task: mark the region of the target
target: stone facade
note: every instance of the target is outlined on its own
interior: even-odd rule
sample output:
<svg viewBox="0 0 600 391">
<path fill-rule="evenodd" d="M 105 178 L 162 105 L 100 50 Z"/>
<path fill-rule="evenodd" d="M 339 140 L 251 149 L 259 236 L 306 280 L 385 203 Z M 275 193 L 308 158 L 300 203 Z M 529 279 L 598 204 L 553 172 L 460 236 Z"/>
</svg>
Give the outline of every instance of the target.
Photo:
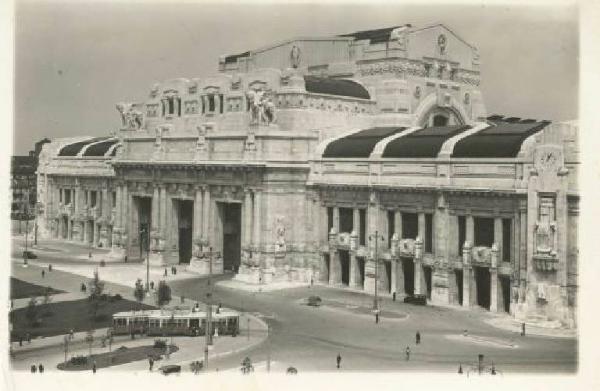
<svg viewBox="0 0 600 391">
<path fill-rule="evenodd" d="M 116 105 L 123 124 L 112 138 L 56 140 L 44 147 L 45 162 L 38 175 L 38 196 L 47 206 L 40 221 L 50 237 L 80 241 L 109 248 L 113 257 L 147 257 L 154 266 L 184 262 L 191 271 L 220 273 L 232 268 L 239 280 L 257 284 L 281 281 L 311 281 L 374 292 L 376 283 L 379 294 L 425 294 L 431 302 L 469 306 L 481 305 L 493 311 L 506 311 L 521 319 L 575 324 L 577 277 L 578 152 L 576 123 L 555 124 L 510 118 L 487 116 L 479 88 L 479 58 L 478 51 L 441 24 L 421 29 L 405 26 L 333 37 L 296 39 L 219 60 L 219 74 L 203 79 L 173 79 L 153 86 L 145 100 Z M 428 157 L 389 156 L 390 150 L 412 137 L 441 140 Z M 509 157 L 480 154 L 477 142 L 489 142 L 489 137 L 497 137 L 514 150 Z M 359 155 L 368 143 L 372 143 L 366 154 Z"/>
</svg>

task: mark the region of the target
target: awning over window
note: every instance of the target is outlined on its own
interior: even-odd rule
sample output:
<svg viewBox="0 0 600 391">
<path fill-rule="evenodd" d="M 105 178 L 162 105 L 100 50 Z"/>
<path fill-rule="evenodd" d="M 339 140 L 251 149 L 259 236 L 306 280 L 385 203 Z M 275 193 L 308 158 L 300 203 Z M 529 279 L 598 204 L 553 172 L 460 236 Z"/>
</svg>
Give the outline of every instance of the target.
<svg viewBox="0 0 600 391">
<path fill-rule="evenodd" d="M 388 143 L 382 154 L 382 158 L 407 158 L 412 157 L 419 158 L 436 157 L 445 141 L 452 137 L 470 129 L 470 126 L 462 125 L 455 125 L 457 126 L 430 127 L 419 130 L 405 136 L 394 139 Z"/>
<path fill-rule="evenodd" d="M 405 130 L 407 128 L 401 127 L 376 127 L 362 130 L 348 136 L 333 141 L 324 149 L 323 158 L 365 158 L 369 157 L 373 149 L 377 143 L 385 138 Z"/>
</svg>

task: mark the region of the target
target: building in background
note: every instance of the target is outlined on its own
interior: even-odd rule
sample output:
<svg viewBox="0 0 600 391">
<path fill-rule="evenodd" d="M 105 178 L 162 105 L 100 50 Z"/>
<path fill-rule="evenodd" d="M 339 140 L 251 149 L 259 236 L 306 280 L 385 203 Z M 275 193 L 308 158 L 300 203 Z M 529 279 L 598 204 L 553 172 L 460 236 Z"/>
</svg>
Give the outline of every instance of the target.
<svg viewBox="0 0 600 391">
<path fill-rule="evenodd" d="M 51 141 L 45 138 L 35 143 L 34 150 L 29 152 L 27 156 L 12 156 L 11 163 L 11 192 L 12 196 L 11 203 L 11 220 L 18 220 L 33 219 L 37 197 L 37 193 L 36 189 L 37 183 L 37 178 L 36 173 L 38 162 L 38 157 L 41 152 L 43 145 Z"/>
<path fill-rule="evenodd" d="M 529 321 L 574 327 L 577 291 L 578 154 L 576 122 L 552 124 L 548 121 L 487 114 L 480 91 L 479 51 L 442 24 L 421 28 L 405 25 L 336 36 L 291 39 L 251 51 L 221 57 L 215 77 L 174 79 L 153 86 L 143 101 L 117 104 L 123 125 L 114 136 L 55 140 L 43 148 L 38 171 L 38 197 L 45 207 L 39 223 L 47 237 L 72 240 L 110 249 L 110 256 L 136 258 L 143 254 L 146 242 L 153 266 L 180 263 L 199 273 L 207 273 L 212 259 L 213 273 L 231 269 L 241 281 L 258 284 L 280 281 L 311 281 L 374 292 L 376 284 L 380 294 L 425 295 L 432 303 L 478 306 Z"/>
</svg>

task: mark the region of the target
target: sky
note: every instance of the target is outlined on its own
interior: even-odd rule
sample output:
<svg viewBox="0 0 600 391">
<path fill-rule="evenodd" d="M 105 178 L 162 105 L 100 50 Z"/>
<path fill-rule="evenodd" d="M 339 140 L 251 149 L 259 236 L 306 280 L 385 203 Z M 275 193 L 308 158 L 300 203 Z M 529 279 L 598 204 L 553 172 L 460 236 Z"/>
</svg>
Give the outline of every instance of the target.
<svg viewBox="0 0 600 391">
<path fill-rule="evenodd" d="M 233 3 L 221 5 L 215 3 L 81 2 L 29 1 L 15 3 L 14 123 L 13 144 L 15 154 L 27 154 L 36 140 L 81 135 L 107 135 L 119 126 L 120 120 L 114 105 L 118 102 L 144 100 L 155 82 L 178 77 L 205 77 L 217 72 L 218 56 L 251 50 L 278 41 L 299 36 L 327 36 L 409 23 L 417 28 L 441 22 L 479 50 L 481 59 L 481 88 L 488 113 L 556 121 L 576 119 L 578 115 L 579 50 L 577 9 L 573 6 L 507 5 L 407 5 L 386 3 L 360 4 L 297 4 Z"/>
</svg>

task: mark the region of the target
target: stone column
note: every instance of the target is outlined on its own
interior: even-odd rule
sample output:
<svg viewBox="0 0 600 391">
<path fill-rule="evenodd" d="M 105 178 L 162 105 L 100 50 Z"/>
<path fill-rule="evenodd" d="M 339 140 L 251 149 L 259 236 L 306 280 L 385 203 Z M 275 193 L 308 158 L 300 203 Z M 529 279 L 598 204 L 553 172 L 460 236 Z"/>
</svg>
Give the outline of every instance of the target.
<svg viewBox="0 0 600 391">
<path fill-rule="evenodd" d="M 417 237 L 415 241 L 414 272 L 414 294 L 424 294 L 425 287 L 423 282 L 423 278 L 422 259 L 424 246 L 423 241 L 421 237 Z M 420 230 L 420 224 L 419 227 Z"/>
<path fill-rule="evenodd" d="M 466 241 L 463 246 L 463 300 L 462 307 L 470 307 L 471 297 L 470 293 L 471 293 L 472 268 L 471 265 L 471 242 Z"/>
<path fill-rule="evenodd" d="M 213 212 L 210 206 L 210 189 L 207 185 L 203 189 L 203 199 L 204 203 L 202 217 L 203 218 L 202 239 L 204 243 L 208 244 L 209 240 L 210 218 L 210 217 Z"/>
<path fill-rule="evenodd" d="M 339 207 L 335 206 L 333 208 L 333 228 L 334 228 L 336 233 L 339 233 Z"/>
<path fill-rule="evenodd" d="M 503 231 L 502 218 L 500 217 L 495 217 L 494 220 L 494 242 L 497 246 L 498 258 L 497 257 L 498 262 L 502 262 L 503 260 Z"/>
<path fill-rule="evenodd" d="M 397 235 L 398 240 L 402 239 L 402 213 L 398 210 L 397 209 L 394 213 L 394 228 L 395 232 Z"/>
<path fill-rule="evenodd" d="M 319 212 L 319 217 L 320 227 L 319 232 L 320 236 L 317 243 L 323 244 L 327 243 L 328 239 L 329 232 L 328 225 L 328 218 L 327 207 L 324 203 L 320 203 Z"/>
<path fill-rule="evenodd" d="M 159 207 L 160 209 L 159 202 L 159 187 L 155 183 L 153 193 L 151 208 L 152 208 L 151 213 L 151 231 L 156 232 L 159 227 L 159 218 L 160 214 Z"/>
<path fill-rule="evenodd" d="M 130 199 L 128 192 L 127 184 L 125 181 L 123 184 L 122 194 L 124 209 L 122 209 L 123 220 L 122 223 L 122 230 L 124 237 L 123 246 L 125 250 L 126 255 L 129 248 L 129 241 L 131 234 L 130 225 L 132 209 Z"/>
<path fill-rule="evenodd" d="M 72 235 L 73 225 L 72 221 L 71 216 L 68 216 L 67 223 L 67 236 L 68 240 L 72 240 Z"/>
<path fill-rule="evenodd" d="M 349 252 L 350 262 L 350 273 L 349 286 L 353 288 L 357 288 L 358 286 L 358 277 L 357 279 L 358 271 L 358 263 L 356 257 L 356 255 L 354 251 Z"/>
<path fill-rule="evenodd" d="M 99 240 L 99 232 L 98 225 L 95 220 L 92 221 L 93 237 L 93 246 L 96 247 L 98 246 Z"/>
<path fill-rule="evenodd" d="M 203 219 L 202 212 L 203 207 L 202 202 L 202 188 L 198 186 L 195 189 L 194 207 L 193 226 L 193 234 L 192 236 L 194 241 L 199 241 L 202 237 L 202 223 Z"/>
<path fill-rule="evenodd" d="M 167 194 L 166 187 L 163 183 L 159 186 L 160 192 L 160 212 L 158 228 L 161 234 L 162 240 L 164 240 L 168 228 L 167 225 L 166 212 L 167 214 Z"/>
<path fill-rule="evenodd" d="M 425 248 L 425 243 L 428 238 L 426 238 L 426 224 L 425 213 L 423 212 L 419 212 L 418 215 L 418 237 L 420 237 L 422 241 L 423 247 L 423 252 Z"/>
<path fill-rule="evenodd" d="M 474 217 L 468 212 L 465 219 L 466 223 L 466 240 L 464 241 L 468 242 L 472 247 L 474 244 Z"/>
<path fill-rule="evenodd" d="M 495 242 L 492 246 L 491 257 L 490 280 L 490 312 L 498 312 L 498 273 L 497 268 L 499 256 L 500 252 L 497 244 Z"/>
<path fill-rule="evenodd" d="M 252 214 L 253 210 L 252 197 L 252 193 L 250 189 L 245 189 L 244 194 L 244 202 L 243 206 L 244 210 L 244 217 L 243 240 L 242 244 L 244 248 L 248 248 L 251 246 L 252 238 Z"/>
<path fill-rule="evenodd" d="M 83 220 L 81 223 L 83 233 L 81 236 L 83 242 L 87 245 L 89 242 L 89 220 Z"/>
</svg>

